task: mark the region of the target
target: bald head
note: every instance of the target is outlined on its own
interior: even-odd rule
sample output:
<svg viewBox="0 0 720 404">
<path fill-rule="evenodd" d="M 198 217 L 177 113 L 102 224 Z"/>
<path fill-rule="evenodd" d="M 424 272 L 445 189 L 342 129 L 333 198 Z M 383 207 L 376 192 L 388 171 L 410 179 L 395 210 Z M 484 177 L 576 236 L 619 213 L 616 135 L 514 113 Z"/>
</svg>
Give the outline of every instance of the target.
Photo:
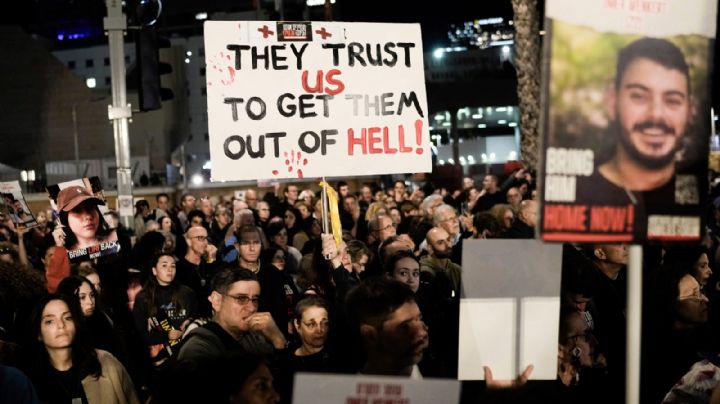
<svg viewBox="0 0 720 404">
<path fill-rule="evenodd" d="M 432 227 L 426 235 L 427 247 L 432 256 L 439 258 L 449 258 L 452 254 L 452 241 L 449 233 L 441 227 Z"/>
<path fill-rule="evenodd" d="M 529 226 L 534 228 L 537 223 L 537 212 L 538 206 L 536 201 L 532 200 L 523 200 L 520 204 L 519 213 L 518 218 L 522 221 Z"/>
<path fill-rule="evenodd" d="M 256 209 L 258 200 L 257 193 L 255 189 L 247 189 L 245 195 L 245 201 L 250 209 Z"/>
</svg>

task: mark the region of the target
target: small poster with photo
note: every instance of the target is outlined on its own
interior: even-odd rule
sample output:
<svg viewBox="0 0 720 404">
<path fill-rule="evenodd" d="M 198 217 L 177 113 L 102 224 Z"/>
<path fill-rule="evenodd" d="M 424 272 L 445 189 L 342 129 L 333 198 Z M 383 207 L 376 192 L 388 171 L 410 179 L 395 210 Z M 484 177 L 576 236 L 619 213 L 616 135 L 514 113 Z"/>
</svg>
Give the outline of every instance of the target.
<svg viewBox="0 0 720 404">
<path fill-rule="evenodd" d="M 71 263 L 118 253 L 120 249 L 115 226 L 106 203 L 101 183 L 98 177 L 79 179 L 61 183 L 47 187 L 50 203 L 53 210 L 56 223 L 62 230 L 62 238 Z"/>
<path fill-rule="evenodd" d="M 2 210 L 11 220 L 16 228 L 21 227 L 27 228 L 37 226 L 37 220 L 27 204 L 18 181 L 11 181 L 9 182 L 0 182 L 0 192 L 2 196 Z"/>
</svg>

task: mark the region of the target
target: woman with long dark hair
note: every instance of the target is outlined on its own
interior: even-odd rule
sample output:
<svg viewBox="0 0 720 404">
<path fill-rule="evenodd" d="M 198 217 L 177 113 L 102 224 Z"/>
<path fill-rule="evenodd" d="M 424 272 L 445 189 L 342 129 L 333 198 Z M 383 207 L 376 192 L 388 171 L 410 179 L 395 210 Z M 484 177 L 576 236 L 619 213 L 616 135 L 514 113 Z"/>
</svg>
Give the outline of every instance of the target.
<svg viewBox="0 0 720 404">
<path fill-rule="evenodd" d="M 175 259 L 172 255 L 164 254 L 158 254 L 153 261 L 152 272 L 144 286 L 143 290 L 136 296 L 133 311 L 134 322 L 137 330 L 143 337 L 148 347 L 150 356 L 154 364 L 159 365 L 172 354 L 172 347 L 178 343 L 182 336 L 185 329 L 192 319 L 196 317 L 198 312 L 198 306 L 195 294 L 191 289 L 175 281 Z"/>
<path fill-rule="evenodd" d="M 111 319 L 100 307 L 100 300 L 96 289 L 90 280 L 80 275 L 73 275 L 62 280 L 58 287 L 58 294 L 65 296 L 76 301 L 80 307 L 83 318 L 92 343 L 94 348 L 106 350 L 122 361 L 127 358 L 127 350 L 123 342 L 117 338 L 118 333 L 114 328 L 114 323 Z"/>
<path fill-rule="evenodd" d="M 53 403 L 79 402 L 92 404 L 97 403 L 139 403 L 133 383 L 122 364 L 111 354 L 102 350 L 95 350 L 88 339 L 80 310 L 76 302 L 70 298 L 58 295 L 46 295 L 39 302 L 31 316 L 27 351 L 30 356 L 28 363 L 30 367 L 28 373 L 37 391 L 40 400 Z"/>
<path fill-rule="evenodd" d="M 266 235 L 271 247 L 272 246 L 283 250 L 285 263 L 284 268 L 279 268 L 291 274 L 296 274 L 300 262 L 302 258 L 301 253 L 294 247 L 288 244 L 288 230 L 284 223 L 278 221 L 276 222 L 272 222 L 267 226 Z"/>
<path fill-rule="evenodd" d="M 293 311 L 299 295 L 299 293 L 293 277 L 287 270 L 287 260 L 286 262 L 287 253 L 277 246 L 273 244 L 261 252 L 260 261 L 262 262 L 261 266 L 267 266 L 271 265 L 279 269 L 285 293 L 285 300 L 284 305 L 287 312 L 287 318 L 291 319 L 293 315 Z M 292 332 L 291 324 L 288 324 L 288 333 Z"/>
</svg>

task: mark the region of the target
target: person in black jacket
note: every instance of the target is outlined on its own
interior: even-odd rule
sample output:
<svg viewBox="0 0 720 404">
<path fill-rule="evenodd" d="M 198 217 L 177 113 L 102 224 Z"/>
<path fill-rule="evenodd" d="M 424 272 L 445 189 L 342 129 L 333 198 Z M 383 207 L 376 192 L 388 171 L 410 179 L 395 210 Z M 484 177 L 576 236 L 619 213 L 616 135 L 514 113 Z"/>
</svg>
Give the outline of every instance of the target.
<svg viewBox="0 0 720 404">
<path fill-rule="evenodd" d="M 133 312 L 135 327 L 147 345 L 150 358 L 154 364 L 161 364 L 172 352 L 173 346 L 177 344 L 190 321 L 198 316 L 198 305 L 195 294 L 191 289 L 175 280 L 176 270 L 175 258 L 167 254 L 161 254 L 155 257 L 152 269 L 152 273 L 141 292 L 136 297 Z"/>
</svg>

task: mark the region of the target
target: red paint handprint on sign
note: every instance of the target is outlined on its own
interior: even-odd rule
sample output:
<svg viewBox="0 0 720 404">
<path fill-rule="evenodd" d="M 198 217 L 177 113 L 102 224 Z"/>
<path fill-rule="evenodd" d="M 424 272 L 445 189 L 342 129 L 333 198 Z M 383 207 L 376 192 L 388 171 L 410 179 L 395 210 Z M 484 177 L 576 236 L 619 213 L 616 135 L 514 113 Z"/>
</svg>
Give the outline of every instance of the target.
<svg viewBox="0 0 720 404">
<path fill-rule="evenodd" d="M 282 152 L 285 158 L 284 162 L 285 168 L 288 173 L 295 171 L 298 178 L 304 178 L 302 168 L 308 164 L 308 160 L 302 156 L 302 152 L 298 151 L 291 150 L 290 153 L 286 152 Z M 277 175 L 281 172 L 278 170 L 272 170 L 272 175 Z"/>
<path fill-rule="evenodd" d="M 220 52 L 219 56 L 209 58 L 207 66 L 216 73 L 212 74 L 221 77 L 220 84 L 227 86 L 233 84 L 235 79 L 235 69 L 234 69 L 232 57 L 224 52 Z M 214 85 L 212 81 L 208 81 L 208 86 Z"/>
</svg>

